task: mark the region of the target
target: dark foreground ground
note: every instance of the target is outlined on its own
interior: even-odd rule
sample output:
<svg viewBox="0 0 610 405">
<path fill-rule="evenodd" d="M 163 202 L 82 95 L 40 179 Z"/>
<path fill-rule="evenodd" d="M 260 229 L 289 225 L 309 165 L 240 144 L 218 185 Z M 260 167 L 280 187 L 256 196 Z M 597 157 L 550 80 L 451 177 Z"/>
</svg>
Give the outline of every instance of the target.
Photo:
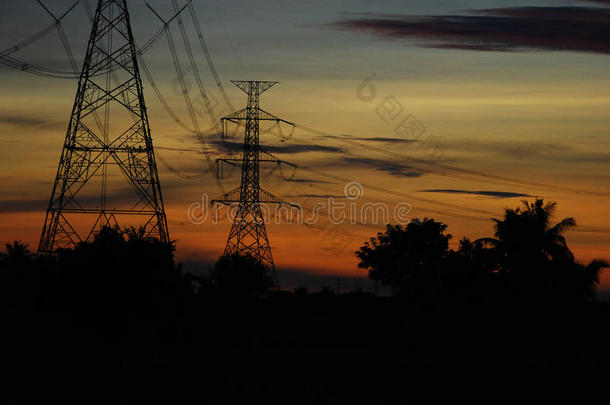
<svg viewBox="0 0 610 405">
<path fill-rule="evenodd" d="M 262 299 L 197 297 L 187 305 L 151 309 L 132 302 L 127 309 L 115 306 L 111 295 L 102 303 L 68 303 L 35 307 L 5 305 L 2 315 L 2 366 L 9 389 L 4 391 L 5 403 L 159 403 L 174 404 L 255 403 L 255 399 L 292 404 L 375 403 L 396 403 L 396 398 L 407 395 L 410 384 L 433 383 L 439 391 L 456 383 L 469 387 L 500 383 L 513 388 L 525 384 L 560 386 L 587 382 L 602 388 L 609 374 L 610 340 L 606 330 L 610 319 L 610 308 L 605 304 L 586 304 L 576 307 L 546 305 L 447 305 L 443 308 L 417 307 L 392 298 L 379 298 L 364 294 L 314 294 L 300 295 L 281 293 Z"/>
</svg>

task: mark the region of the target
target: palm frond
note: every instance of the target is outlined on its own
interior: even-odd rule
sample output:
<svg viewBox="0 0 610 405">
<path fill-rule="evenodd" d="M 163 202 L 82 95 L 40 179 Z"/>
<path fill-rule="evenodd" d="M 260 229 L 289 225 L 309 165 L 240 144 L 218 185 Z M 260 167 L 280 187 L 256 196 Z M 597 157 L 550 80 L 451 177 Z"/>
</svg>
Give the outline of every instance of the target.
<svg viewBox="0 0 610 405">
<path fill-rule="evenodd" d="M 566 218 L 565 218 L 548 230 L 549 234 L 559 235 L 570 229 L 576 227 L 576 222 L 574 218 L 570 217 Z"/>
</svg>

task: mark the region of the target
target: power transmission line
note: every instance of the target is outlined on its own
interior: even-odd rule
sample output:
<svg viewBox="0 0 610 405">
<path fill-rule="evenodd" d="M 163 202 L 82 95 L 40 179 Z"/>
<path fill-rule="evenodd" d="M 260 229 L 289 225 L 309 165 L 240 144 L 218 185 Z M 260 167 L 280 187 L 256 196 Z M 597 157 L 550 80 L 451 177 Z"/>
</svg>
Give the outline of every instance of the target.
<svg viewBox="0 0 610 405">
<path fill-rule="evenodd" d="M 204 37 L 203 32 L 201 28 L 192 2 L 188 3 L 190 13 L 200 42 L 201 47 L 203 51 L 211 73 L 216 83 L 217 87 L 230 111 L 234 111 L 234 108 L 229 98 L 226 93 L 218 74 Z"/>
<path fill-rule="evenodd" d="M 447 171 L 452 171 L 467 175 L 486 178 L 489 183 L 494 180 L 509 183 L 536 187 L 546 189 L 557 192 L 595 196 L 602 197 L 610 197 L 610 193 L 585 190 L 571 188 L 551 185 L 543 183 L 517 179 L 505 176 L 501 176 L 445 164 L 435 161 L 417 158 L 403 154 L 365 144 L 343 137 L 339 136 L 323 131 L 310 128 L 299 124 L 295 124 L 297 128 L 300 128 L 308 132 L 312 133 L 350 145 L 384 154 L 422 164 L 443 169 Z M 451 177 L 452 173 L 443 172 L 439 173 L 430 171 L 429 172 Z"/>
<path fill-rule="evenodd" d="M 59 27 L 60 23 L 78 3 L 77 1 L 70 9 L 59 17 L 54 23 L 15 45 L 6 49 L 0 53 L 0 63 L 17 70 L 47 78 L 75 80 L 81 76 L 78 73 L 57 69 L 48 68 L 20 60 L 9 55 L 25 48 L 42 39 L 47 36 L 50 32 Z M 143 54 L 158 42 L 168 27 L 164 26 L 139 48 L 139 53 Z M 60 38 L 65 48 L 67 41 L 63 28 L 60 28 Z M 89 19 L 93 18 L 88 3 L 84 0 L 88 11 Z M 176 15 L 166 22 L 169 24 L 178 15 Z M 186 8 L 186 4 L 180 11 L 181 12 Z"/>
</svg>

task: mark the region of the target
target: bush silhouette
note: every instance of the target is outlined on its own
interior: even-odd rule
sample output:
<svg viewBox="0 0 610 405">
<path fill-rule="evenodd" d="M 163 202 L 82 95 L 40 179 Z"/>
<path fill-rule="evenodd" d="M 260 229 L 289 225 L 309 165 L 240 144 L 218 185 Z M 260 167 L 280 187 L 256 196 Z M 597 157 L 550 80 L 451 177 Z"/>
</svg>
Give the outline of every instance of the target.
<svg viewBox="0 0 610 405">
<path fill-rule="evenodd" d="M 211 287 L 218 293 L 231 295 L 256 297 L 263 296 L 271 290 L 274 284 L 270 269 L 269 269 L 251 256 L 235 254 L 221 256 L 210 273 L 209 276 Z"/>
</svg>

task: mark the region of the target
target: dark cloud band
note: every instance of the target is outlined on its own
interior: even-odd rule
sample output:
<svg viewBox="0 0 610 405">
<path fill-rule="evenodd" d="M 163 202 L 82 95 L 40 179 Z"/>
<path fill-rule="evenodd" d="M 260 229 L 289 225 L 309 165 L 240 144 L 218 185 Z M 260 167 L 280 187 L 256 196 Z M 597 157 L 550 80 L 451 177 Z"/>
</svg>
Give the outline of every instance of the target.
<svg viewBox="0 0 610 405">
<path fill-rule="evenodd" d="M 18 126 L 25 127 L 53 127 L 62 126 L 65 124 L 55 121 L 49 120 L 42 118 L 19 115 L 4 114 L 0 114 L 0 123 L 5 124 Z"/>
<path fill-rule="evenodd" d="M 396 177 L 400 177 L 415 178 L 423 176 L 425 172 L 417 168 L 402 164 L 374 159 L 345 157 L 342 162 L 349 167 L 371 167 L 379 171 L 384 172 Z"/>
<path fill-rule="evenodd" d="M 358 18 L 347 18 L 332 24 L 336 28 L 351 31 L 367 32 L 383 38 L 409 40 L 418 46 L 451 49 L 487 51 L 530 51 L 534 50 L 553 51 L 571 51 L 606 54 L 610 53 L 610 9 L 595 7 L 514 7 L 468 11 L 467 14 L 453 15 L 434 15 L 420 16 L 363 14 Z"/>
<path fill-rule="evenodd" d="M 435 193 L 463 194 L 470 195 L 477 195 L 501 198 L 528 197 L 532 197 L 530 195 L 519 193 L 499 191 L 473 191 L 467 190 L 445 189 L 430 189 L 426 190 L 420 190 L 420 192 Z"/>
<path fill-rule="evenodd" d="M 313 152 L 344 153 L 343 148 L 331 146 L 313 145 L 291 144 L 289 145 L 276 146 L 274 145 L 266 145 L 262 147 L 265 151 L 272 153 L 295 154 Z M 216 140 L 209 143 L 225 152 L 235 151 L 239 151 L 243 149 L 243 144 L 239 142 L 227 141 L 222 142 Z"/>
</svg>

